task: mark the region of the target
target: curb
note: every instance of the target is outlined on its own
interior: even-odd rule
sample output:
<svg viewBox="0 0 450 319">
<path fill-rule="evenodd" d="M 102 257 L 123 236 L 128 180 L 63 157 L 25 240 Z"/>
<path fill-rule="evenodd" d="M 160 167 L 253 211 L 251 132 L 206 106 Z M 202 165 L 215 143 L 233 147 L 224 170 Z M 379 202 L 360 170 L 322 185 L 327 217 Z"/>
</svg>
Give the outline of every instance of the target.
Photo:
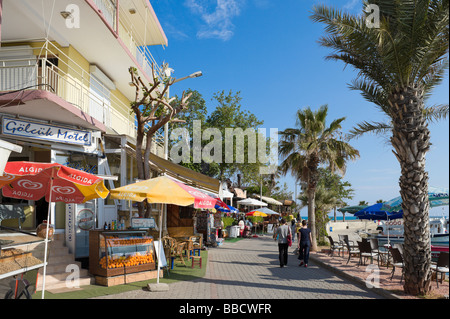
<svg viewBox="0 0 450 319">
<path fill-rule="evenodd" d="M 362 288 L 367 289 L 373 291 L 377 294 L 387 299 L 402 299 L 401 297 L 387 290 L 380 288 L 368 288 L 366 285 L 365 281 L 358 277 L 353 276 L 348 274 L 347 273 L 329 265 L 320 260 L 311 254 L 309 258 L 315 263 L 324 268 L 334 273 L 339 276 L 343 277 L 353 282 Z"/>
</svg>

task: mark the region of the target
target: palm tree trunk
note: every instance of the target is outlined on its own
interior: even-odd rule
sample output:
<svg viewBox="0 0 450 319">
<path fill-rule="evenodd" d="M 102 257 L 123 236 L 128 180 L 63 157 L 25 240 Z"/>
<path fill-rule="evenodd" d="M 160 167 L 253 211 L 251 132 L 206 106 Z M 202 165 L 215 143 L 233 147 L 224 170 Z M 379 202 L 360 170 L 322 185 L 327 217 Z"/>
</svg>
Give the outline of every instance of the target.
<svg viewBox="0 0 450 319">
<path fill-rule="evenodd" d="M 315 189 L 310 188 L 309 190 L 308 188 L 308 225 L 311 231 L 312 242 L 311 245 L 311 251 L 317 251 L 317 242 L 316 238 L 317 238 L 315 215 Z"/>
<path fill-rule="evenodd" d="M 428 174 L 425 170 L 425 157 L 430 145 L 429 141 L 430 135 L 426 122 L 423 116 L 423 91 L 416 87 L 407 87 L 390 96 L 389 100 L 393 110 L 392 115 L 394 126 L 391 142 L 395 150 L 395 154 L 401 166 L 401 175 L 399 183 L 402 200 L 404 227 L 404 249 L 403 256 L 405 266 L 403 270 L 405 279 L 404 290 L 407 294 L 415 295 L 429 293 L 431 286 L 431 254 L 429 220 L 428 181 Z"/>
</svg>

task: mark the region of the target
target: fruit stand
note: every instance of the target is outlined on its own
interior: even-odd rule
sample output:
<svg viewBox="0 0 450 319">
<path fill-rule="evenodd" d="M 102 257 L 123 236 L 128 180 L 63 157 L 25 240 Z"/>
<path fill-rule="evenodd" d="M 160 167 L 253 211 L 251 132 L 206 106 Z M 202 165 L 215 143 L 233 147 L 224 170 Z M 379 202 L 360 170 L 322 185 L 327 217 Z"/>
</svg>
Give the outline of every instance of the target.
<svg viewBox="0 0 450 319">
<path fill-rule="evenodd" d="M 126 230 L 122 231 L 114 230 L 91 230 L 89 234 L 89 270 L 91 274 L 95 276 L 96 284 L 108 286 L 156 278 L 155 265 L 155 257 L 153 237 L 147 235 L 147 232 L 143 230 Z"/>
</svg>

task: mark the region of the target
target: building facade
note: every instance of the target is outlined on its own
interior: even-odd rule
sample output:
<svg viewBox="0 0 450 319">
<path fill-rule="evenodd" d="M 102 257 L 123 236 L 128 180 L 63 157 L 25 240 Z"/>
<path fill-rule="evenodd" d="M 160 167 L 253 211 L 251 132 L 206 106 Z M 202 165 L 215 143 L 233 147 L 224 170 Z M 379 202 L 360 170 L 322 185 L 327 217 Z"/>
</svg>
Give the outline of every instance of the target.
<svg viewBox="0 0 450 319">
<path fill-rule="evenodd" d="M 136 133 L 135 116 L 130 111 L 130 102 L 134 101 L 135 89 L 129 85 L 130 80 L 129 67 L 135 67 L 143 80 L 152 83 L 153 71 L 157 77 L 161 71 L 151 54 L 149 47 L 157 45 L 167 46 L 167 39 L 149 0 L 0 0 L 0 116 L 1 120 L 0 139 L 22 146 L 22 153 L 11 153 L 9 160 L 18 161 L 55 162 L 106 177 L 105 184 L 109 189 L 134 182 L 137 175 L 133 158 Z M 97 228 L 116 219 L 118 210 L 130 210 L 129 202 L 107 199 L 86 204 L 93 213 L 93 227 Z M 27 218 L 21 226 L 25 229 L 34 229 L 46 217 L 48 204 L 43 200 L 39 202 L 14 200 L 0 196 L 0 205 L 26 205 Z M 64 203 L 51 203 L 51 222 L 59 233 L 68 230 L 68 209 Z M 156 136 L 152 153 L 164 157 L 163 136 Z"/>
</svg>

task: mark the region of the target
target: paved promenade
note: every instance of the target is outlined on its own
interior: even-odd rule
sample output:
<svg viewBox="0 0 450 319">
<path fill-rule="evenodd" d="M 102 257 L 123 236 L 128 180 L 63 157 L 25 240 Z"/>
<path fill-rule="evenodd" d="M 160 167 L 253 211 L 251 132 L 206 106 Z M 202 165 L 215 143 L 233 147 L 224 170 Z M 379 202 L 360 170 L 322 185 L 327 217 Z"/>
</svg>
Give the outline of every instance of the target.
<svg viewBox="0 0 450 319">
<path fill-rule="evenodd" d="M 278 255 L 278 246 L 271 236 L 266 235 L 258 238 L 243 239 L 234 243 L 225 243 L 221 247 L 209 249 L 209 255 L 206 274 L 203 278 L 192 281 L 177 282 L 169 285 L 169 292 L 151 292 L 147 290 L 139 290 L 101 297 L 97 299 L 384 299 L 372 290 L 363 288 L 352 281 L 341 278 L 310 260 L 308 268 L 299 267 L 297 257 L 293 252 L 295 243 L 289 250 L 288 267 L 279 268 Z"/>
</svg>

